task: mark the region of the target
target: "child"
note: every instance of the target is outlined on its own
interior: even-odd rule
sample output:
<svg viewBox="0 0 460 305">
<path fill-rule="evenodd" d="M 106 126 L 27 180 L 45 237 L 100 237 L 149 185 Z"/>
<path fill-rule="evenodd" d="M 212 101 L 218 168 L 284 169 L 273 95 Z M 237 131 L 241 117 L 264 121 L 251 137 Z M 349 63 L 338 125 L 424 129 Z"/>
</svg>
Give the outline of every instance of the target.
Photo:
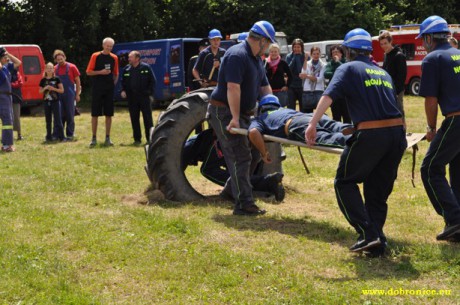
<svg viewBox="0 0 460 305">
<path fill-rule="evenodd" d="M 55 140 L 64 141 L 64 135 L 62 122 L 61 115 L 61 108 L 58 93 L 62 94 L 64 91 L 63 85 L 58 77 L 55 76 L 54 69 L 54 65 L 50 62 L 46 64 L 44 76 L 41 80 L 39 86 L 40 87 L 39 92 L 44 94 L 44 106 L 46 121 L 46 128 L 47 132 L 45 140 L 48 141 L 46 142 Z M 51 126 L 52 120 L 52 115 L 54 118 L 54 134 L 52 134 L 52 130 Z"/>
</svg>

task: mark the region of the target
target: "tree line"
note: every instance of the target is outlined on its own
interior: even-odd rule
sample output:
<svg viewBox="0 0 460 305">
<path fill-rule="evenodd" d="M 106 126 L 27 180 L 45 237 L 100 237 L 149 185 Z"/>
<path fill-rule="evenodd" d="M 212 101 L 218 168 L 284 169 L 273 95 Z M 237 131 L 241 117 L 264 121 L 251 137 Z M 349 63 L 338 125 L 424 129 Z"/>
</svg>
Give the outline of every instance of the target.
<svg viewBox="0 0 460 305">
<path fill-rule="evenodd" d="M 419 23 L 429 16 L 435 14 L 442 16 L 450 23 L 460 23 L 460 8 L 456 4 L 456 0 L 433 1 L 425 0 L 390 0 L 383 2 L 368 0 L 269 0 L 263 1 L 247 0 L 61 0 L 0 0 L 0 19 L 2 23 L 0 30 L 0 44 L 39 44 L 46 59 L 51 61 L 52 51 L 57 48 L 64 50 L 69 61 L 76 63 L 81 70 L 85 69 L 91 53 L 101 49 L 102 38 L 109 36 L 114 38 L 116 42 L 124 42 L 140 40 L 183 37 L 206 37 L 210 29 L 217 28 L 225 35 L 249 30 L 254 22 L 260 20 L 268 20 L 274 25 L 276 30 L 286 32 L 289 42 L 295 38 L 302 38 L 305 42 L 334 39 L 342 39 L 347 31 L 356 27 L 361 27 L 367 30 L 373 35 L 377 35 L 380 30 L 395 24 Z"/>
</svg>

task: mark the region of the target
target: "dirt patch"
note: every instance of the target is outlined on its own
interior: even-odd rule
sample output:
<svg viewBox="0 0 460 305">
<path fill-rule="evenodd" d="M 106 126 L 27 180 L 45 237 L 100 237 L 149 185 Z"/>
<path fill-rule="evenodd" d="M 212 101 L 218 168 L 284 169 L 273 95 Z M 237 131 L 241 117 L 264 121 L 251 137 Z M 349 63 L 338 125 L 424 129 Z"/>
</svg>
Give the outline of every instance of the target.
<svg viewBox="0 0 460 305">
<path fill-rule="evenodd" d="M 161 191 L 157 189 L 152 189 L 154 188 L 150 185 L 146 191 L 142 194 L 145 199 L 145 201 L 141 204 L 148 204 L 146 205 L 153 204 L 166 200 L 164 195 Z"/>
<path fill-rule="evenodd" d="M 123 195 L 121 198 L 122 202 L 127 205 L 134 206 L 139 204 L 146 205 L 148 204 L 148 200 L 145 194 L 130 194 L 128 195 Z"/>
</svg>

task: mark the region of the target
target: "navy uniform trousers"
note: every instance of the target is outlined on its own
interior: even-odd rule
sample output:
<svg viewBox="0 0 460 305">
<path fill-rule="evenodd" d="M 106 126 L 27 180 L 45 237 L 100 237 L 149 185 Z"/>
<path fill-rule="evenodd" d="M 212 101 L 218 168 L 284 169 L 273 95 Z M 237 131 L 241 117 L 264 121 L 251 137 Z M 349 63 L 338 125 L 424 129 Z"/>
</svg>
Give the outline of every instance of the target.
<svg viewBox="0 0 460 305">
<path fill-rule="evenodd" d="M 220 107 L 209 104 L 208 111 L 210 123 L 215 132 L 221 147 L 230 176 L 226 183 L 231 183 L 232 194 L 235 201 L 235 208 L 238 209 L 254 204 L 252 192 L 252 187 L 250 181 L 250 169 L 252 158 L 248 137 L 242 135 L 229 133 L 226 128 L 232 118 L 230 108 L 226 107 Z M 240 114 L 240 128 L 248 128 L 250 123 L 250 119 L 249 115 L 244 115 Z"/>
<path fill-rule="evenodd" d="M 339 207 L 347 220 L 355 229 L 359 235 L 359 239 L 371 240 L 380 237 L 382 242 L 386 241 L 383 228 L 387 215 L 387 200 L 392 191 L 399 164 L 407 145 L 405 134 L 402 126 L 362 130 L 357 130 L 348 141 L 340 160 L 334 184 Z M 363 183 L 364 200 L 363 200 L 357 183 Z"/>
<path fill-rule="evenodd" d="M 431 143 L 421 166 L 421 176 L 428 196 L 436 212 L 443 217 L 447 225 L 456 224 L 460 223 L 460 116 L 452 116 L 443 121 L 439 130 Z M 446 166 L 449 165 L 450 187 L 446 177 Z"/>
</svg>

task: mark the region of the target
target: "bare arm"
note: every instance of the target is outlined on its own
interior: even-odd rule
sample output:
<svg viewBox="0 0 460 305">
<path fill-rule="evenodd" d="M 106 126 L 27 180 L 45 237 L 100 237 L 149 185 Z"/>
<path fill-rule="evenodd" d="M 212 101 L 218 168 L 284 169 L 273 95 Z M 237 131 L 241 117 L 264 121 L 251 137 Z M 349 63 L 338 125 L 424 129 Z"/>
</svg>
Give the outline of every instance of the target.
<svg viewBox="0 0 460 305">
<path fill-rule="evenodd" d="M 425 100 L 425 110 L 427 122 L 427 126 L 434 129 L 434 131 L 428 132 L 427 131 L 426 137 L 428 142 L 429 142 L 433 139 L 436 134 L 437 115 L 438 113 L 438 101 L 437 97 L 426 97 Z"/>
<path fill-rule="evenodd" d="M 76 90 L 76 94 L 75 98 L 76 102 L 79 102 L 80 101 L 81 87 L 81 81 L 79 76 L 78 76 L 76 77 L 75 78 Z"/>
<path fill-rule="evenodd" d="M 8 51 L 7 55 L 9 59 L 10 59 L 14 66 L 14 69 L 16 69 L 23 63 L 20 60 L 10 53 Z"/>
<path fill-rule="evenodd" d="M 54 91 L 61 94 L 64 93 L 64 88 L 62 83 L 59 83 L 58 86 L 58 88 L 52 87 L 53 86 L 48 86 L 48 88 L 50 91 Z"/>
<path fill-rule="evenodd" d="M 193 68 L 192 72 L 194 79 L 200 79 L 199 73 L 197 69 Z"/>
<path fill-rule="evenodd" d="M 103 75 L 107 75 L 111 73 L 111 70 L 103 69 L 102 70 L 92 71 L 87 71 L 87 75 L 90 76 Z"/>
<path fill-rule="evenodd" d="M 266 148 L 265 143 L 265 142 L 261 133 L 256 128 L 252 128 L 249 132 L 248 137 L 249 135 L 249 139 L 251 142 L 256 148 L 260 153 L 264 163 L 271 163 L 272 161 L 270 157 L 270 155 Z"/>
<path fill-rule="evenodd" d="M 230 82 L 227 85 L 227 95 L 229 107 L 232 115 L 232 119 L 227 127 L 227 130 L 232 133 L 231 128 L 239 128 L 240 126 L 239 122 L 240 114 L 240 107 L 241 89 L 239 84 Z"/>
</svg>

